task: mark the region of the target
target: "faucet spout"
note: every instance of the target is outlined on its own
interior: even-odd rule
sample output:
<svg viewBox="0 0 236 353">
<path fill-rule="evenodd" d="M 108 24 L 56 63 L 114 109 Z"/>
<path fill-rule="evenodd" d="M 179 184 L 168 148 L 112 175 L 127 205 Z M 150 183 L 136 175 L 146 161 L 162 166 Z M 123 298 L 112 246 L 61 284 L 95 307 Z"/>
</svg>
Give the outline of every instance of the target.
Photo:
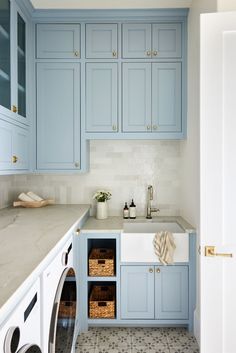
<svg viewBox="0 0 236 353">
<path fill-rule="evenodd" d="M 147 211 L 146 218 L 148 219 L 152 219 L 152 212 L 158 212 L 159 210 L 158 208 L 152 207 L 152 203 L 151 202 L 153 199 L 153 189 L 152 185 L 148 185 L 148 190 L 147 207 Z"/>
</svg>

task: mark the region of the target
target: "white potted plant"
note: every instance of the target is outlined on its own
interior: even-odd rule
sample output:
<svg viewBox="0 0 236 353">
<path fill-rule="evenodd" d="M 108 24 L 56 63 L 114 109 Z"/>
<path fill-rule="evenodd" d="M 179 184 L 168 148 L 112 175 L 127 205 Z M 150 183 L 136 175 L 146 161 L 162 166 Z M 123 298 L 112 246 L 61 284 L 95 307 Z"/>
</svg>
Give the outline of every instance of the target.
<svg viewBox="0 0 236 353">
<path fill-rule="evenodd" d="M 111 196 L 112 196 L 111 192 L 110 192 L 106 190 L 98 190 L 93 196 L 93 200 L 94 198 L 97 202 L 97 209 L 96 218 L 99 219 L 104 219 L 108 218 L 108 210 L 107 201 L 110 200 Z"/>
</svg>

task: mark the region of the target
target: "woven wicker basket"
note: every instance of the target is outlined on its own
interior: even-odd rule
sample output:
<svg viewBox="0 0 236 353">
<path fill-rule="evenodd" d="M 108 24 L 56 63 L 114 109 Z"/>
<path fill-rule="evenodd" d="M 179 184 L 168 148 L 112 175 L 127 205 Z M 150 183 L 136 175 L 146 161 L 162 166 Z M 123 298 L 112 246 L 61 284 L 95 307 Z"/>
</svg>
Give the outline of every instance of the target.
<svg viewBox="0 0 236 353">
<path fill-rule="evenodd" d="M 59 315 L 58 313 L 59 318 L 65 318 L 63 317 L 71 318 L 75 318 L 76 314 L 76 302 L 74 301 L 61 301 L 59 307 Z"/>
<path fill-rule="evenodd" d="M 95 276 L 93 277 L 104 276 L 114 276 L 115 274 L 115 262 L 114 251 L 113 249 L 95 248 L 91 251 L 89 258 L 89 276 Z"/>
<path fill-rule="evenodd" d="M 112 319 L 115 318 L 115 285 L 101 286 L 96 286 L 98 285 L 94 286 L 93 286 L 89 300 L 89 317 L 92 318 L 108 318 Z"/>
</svg>

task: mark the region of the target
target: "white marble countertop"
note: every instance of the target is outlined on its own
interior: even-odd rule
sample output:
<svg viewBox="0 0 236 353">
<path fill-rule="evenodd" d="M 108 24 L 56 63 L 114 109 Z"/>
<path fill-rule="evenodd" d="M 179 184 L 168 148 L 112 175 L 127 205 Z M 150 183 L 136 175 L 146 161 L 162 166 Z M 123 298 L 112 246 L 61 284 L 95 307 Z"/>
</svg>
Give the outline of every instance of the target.
<svg viewBox="0 0 236 353">
<path fill-rule="evenodd" d="M 123 223 L 126 222 L 133 222 L 133 220 L 127 219 L 129 220 L 125 220 L 121 217 L 116 216 L 118 217 L 113 216 L 115 217 L 108 217 L 107 219 L 103 220 L 97 220 L 97 219 L 93 217 L 89 217 L 89 218 L 84 225 L 82 229 L 83 234 L 84 233 L 119 233 L 123 231 Z M 181 217 L 179 216 L 159 216 L 157 217 L 153 217 L 154 222 L 155 221 L 162 222 L 177 222 L 179 225 L 185 232 L 190 233 L 195 233 L 196 230 L 187 222 Z M 142 221 L 146 221 L 146 219 L 142 217 L 137 217 L 135 221 L 135 222 Z"/>
<path fill-rule="evenodd" d="M 47 207 L 31 209 L 17 208 L 7 208 L 0 211 L 0 309 L 16 291 L 29 276 L 73 226 L 73 225 L 81 220 L 89 209 L 91 205 L 53 205 Z"/>
</svg>

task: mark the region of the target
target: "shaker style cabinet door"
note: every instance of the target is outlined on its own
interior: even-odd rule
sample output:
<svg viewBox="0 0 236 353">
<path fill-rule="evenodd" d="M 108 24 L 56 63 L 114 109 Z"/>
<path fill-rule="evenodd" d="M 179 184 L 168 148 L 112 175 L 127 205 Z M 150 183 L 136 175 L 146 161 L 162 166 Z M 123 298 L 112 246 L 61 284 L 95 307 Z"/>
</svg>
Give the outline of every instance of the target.
<svg viewBox="0 0 236 353">
<path fill-rule="evenodd" d="M 111 58 L 116 59 L 118 55 L 117 49 L 117 24 L 86 24 L 86 58 L 92 59 L 95 58 L 100 58 L 109 59 Z"/>
<path fill-rule="evenodd" d="M 37 58 L 52 58 L 56 59 L 65 58 L 76 59 L 80 58 L 80 24 L 37 24 Z"/>
<path fill-rule="evenodd" d="M 188 266 L 159 266 L 155 268 L 155 319 L 188 319 Z"/>
<path fill-rule="evenodd" d="M 116 132 L 118 128 L 118 89 L 117 78 L 118 80 L 117 69 L 117 63 L 87 63 L 86 68 L 86 132 Z"/>
<path fill-rule="evenodd" d="M 123 58 L 151 58 L 151 24 L 123 24 L 122 29 L 123 54 Z"/>
<path fill-rule="evenodd" d="M 181 31 L 181 24 L 179 23 L 174 24 L 169 23 L 165 24 L 152 24 L 152 52 L 153 58 L 181 58 L 182 54 Z"/>
<path fill-rule="evenodd" d="M 122 266 L 121 269 L 121 319 L 154 319 L 154 267 L 150 266 Z"/>
<path fill-rule="evenodd" d="M 182 91 L 181 76 L 181 63 L 153 63 L 152 66 L 152 130 L 155 132 L 180 132 L 182 128 L 182 96 L 181 89 Z"/>
<path fill-rule="evenodd" d="M 37 66 L 37 169 L 56 170 L 73 170 L 80 169 L 80 64 L 68 63 L 38 63 Z"/>
<path fill-rule="evenodd" d="M 151 64 L 147 63 L 124 63 L 123 66 L 123 122 L 123 132 L 151 132 Z"/>
</svg>

